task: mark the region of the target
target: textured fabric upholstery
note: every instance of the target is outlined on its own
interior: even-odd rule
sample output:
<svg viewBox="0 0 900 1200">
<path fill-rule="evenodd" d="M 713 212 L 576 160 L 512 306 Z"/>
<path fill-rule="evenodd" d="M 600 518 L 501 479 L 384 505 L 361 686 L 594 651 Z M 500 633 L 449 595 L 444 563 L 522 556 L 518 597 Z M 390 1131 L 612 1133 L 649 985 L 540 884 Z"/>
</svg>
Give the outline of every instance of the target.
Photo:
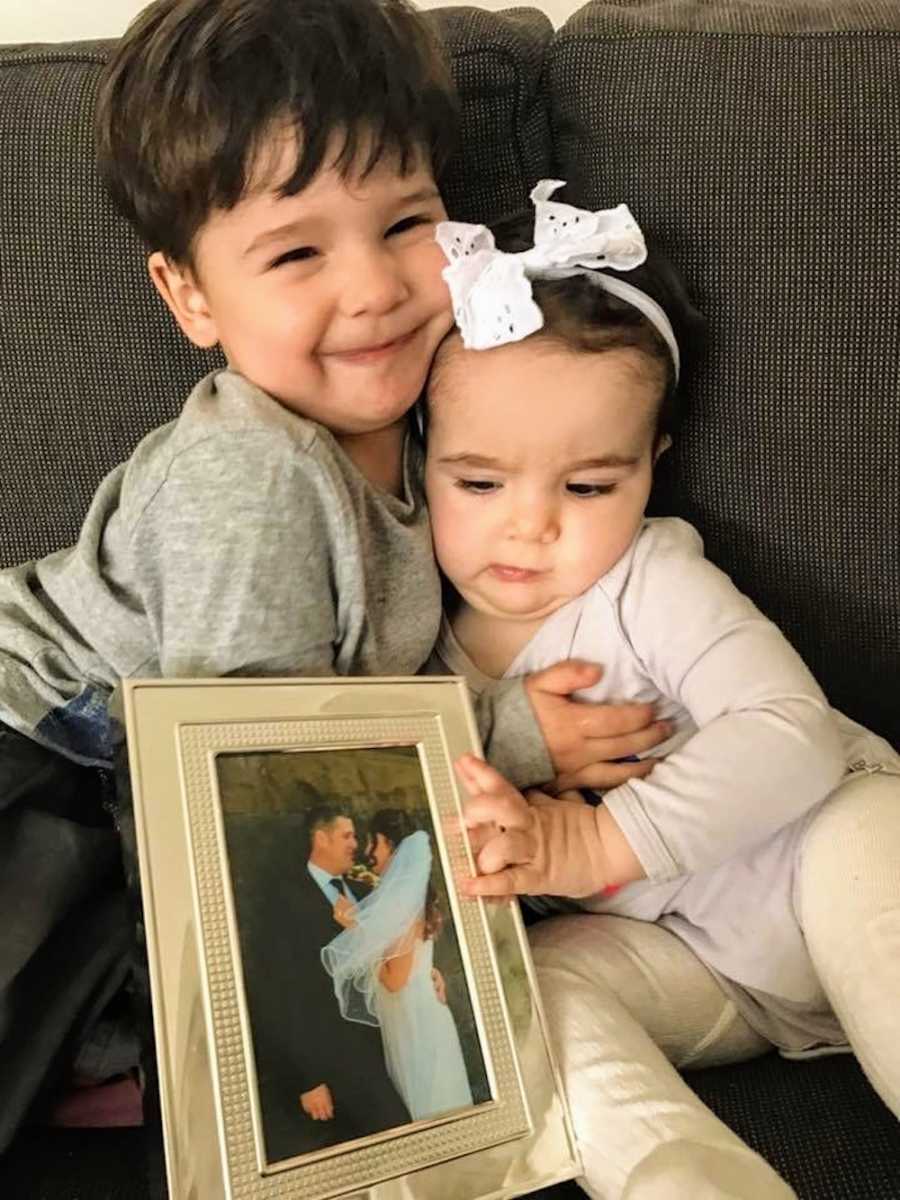
<svg viewBox="0 0 900 1200">
<path fill-rule="evenodd" d="M 553 31 L 549 19 L 535 9 L 517 9 L 500 15 L 474 8 L 440 9 L 429 12 L 449 54 L 462 100 L 462 129 L 457 153 L 441 183 L 449 213 L 456 220 L 489 222 L 524 205 L 533 183 L 551 171 L 551 146 L 547 113 L 540 85 L 543 62 Z"/>
<path fill-rule="evenodd" d="M 629 203 L 640 223 L 682 269 L 708 322 L 708 347 L 689 387 L 689 416 L 678 446 L 662 460 L 656 507 L 691 518 L 704 534 L 708 551 L 788 634 L 837 706 L 900 743 L 900 483 L 900 171 L 900 6 L 893 0 L 799 3 L 757 0 L 608 3 L 596 0 L 577 13 L 557 35 L 548 59 L 547 86 L 559 175 L 577 204 Z"/>
<path fill-rule="evenodd" d="M 99 479 L 129 454 L 144 433 L 175 416 L 192 385 L 219 359 L 216 354 L 196 351 L 179 332 L 146 276 L 144 248 L 107 202 L 94 166 L 91 121 L 99 73 L 111 42 L 0 47 L 0 429 L 0 566 L 39 556 L 73 541 Z M 443 184 L 454 215 L 488 220 L 522 203 L 532 182 L 550 168 L 547 115 L 539 91 L 540 69 L 553 28 L 540 12 L 524 9 L 504 17 L 472 9 L 449 9 L 431 14 L 449 51 L 463 101 L 465 134 Z"/>
<path fill-rule="evenodd" d="M 104 43 L 0 49 L 0 426 L 4 431 L 0 451 L 0 565 L 47 553 L 73 541 L 98 481 L 114 465 L 126 458 L 144 433 L 173 417 L 210 358 L 193 350 L 179 332 L 149 282 L 142 245 L 108 204 L 93 163 L 92 114 Z"/>
</svg>

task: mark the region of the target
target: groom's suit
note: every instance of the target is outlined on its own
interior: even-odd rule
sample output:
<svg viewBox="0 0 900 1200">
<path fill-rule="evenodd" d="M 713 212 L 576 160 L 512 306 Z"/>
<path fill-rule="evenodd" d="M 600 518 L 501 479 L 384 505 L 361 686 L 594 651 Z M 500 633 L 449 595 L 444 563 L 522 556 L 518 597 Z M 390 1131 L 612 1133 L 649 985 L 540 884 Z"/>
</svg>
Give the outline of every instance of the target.
<svg viewBox="0 0 900 1200">
<path fill-rule="evenodd" d="M 292 864 L 260 881 L 260 903 L 254 907 L 253 931 L 240 921 L 246 988 L 250 1013 L 268 1159 L 274 1161 L 407 1123 L 410 1116 L 387 1075 L 379 1027 L 345 1020 L 341 1015 L 331 979 L 321 964 L 320 949 L 343 930 L 334 919 L 332 903 L 311 876 L 304 860 L 294 857 Z M 300 1094 L 327 1083 L 334 1101 L 335 1115 L 330 1121 L 314 1121 L 301 1110 Z M 349 892 L 358 900 L 370 889 L 345 880 Z M 273 859 L 281 855 L 271 846 Z"/>
</svg>

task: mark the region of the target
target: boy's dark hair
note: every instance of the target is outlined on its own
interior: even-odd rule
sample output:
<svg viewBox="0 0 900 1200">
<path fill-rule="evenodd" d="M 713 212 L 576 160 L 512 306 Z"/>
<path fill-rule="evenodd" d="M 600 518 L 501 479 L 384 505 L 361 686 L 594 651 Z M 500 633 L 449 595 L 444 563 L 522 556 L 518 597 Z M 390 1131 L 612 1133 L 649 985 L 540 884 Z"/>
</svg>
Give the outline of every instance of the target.
<svg viewBox="0 0 900 1200">
<path fill-rule="evenodd" d="M 681 388 L 676 386 L 674 367 L 669 349 L 654 325 L 634 306 L 604 290 L 590 279 L 591 272 L 558 279 L 532 279 L 532 296 L 544 315 L 544 325 L 534 337 L 552 341 L 577 352 L 597 352 L 628 347 L 639 351 L 658 369 L 662 392 L 655 437 L 656 443 L 677 430 L 683 415 L 680 404 Z M 609 271 L 610 275 L 621 277 L 656 300 L 669 318 L 678 343 L 681 359 L 681 381 L 696 349 L 705 321 L 691 303 L 684 284 L 673 265 L 660 253 L 652 250 L 642 265 L 624 273 Z M 516 254 L 533 246 L 534 213 L 530 210 L 504 218 L 491 227 L 498 249 Z M 439 360 L 435 370 L 442 370 Z"/>
<path fill-rule="evenodd" d="M 101 175 L 114 203 L 152 250 L 161 250 L 172 263 L 191 266 L 194 238 L 213 210 L 231 210 L 247 192 L 255 169 L 265 168 L 264 143 L 282 123 L 296 134 L 297 159 L 289 178 L 271 181 L 285 196 L 299 193 L 318 173 L 334 135 L 344 139 L 336 165 L 342 173 L 370 171 L 385 153 L 397 153 L 401 173 L 412 169 L 417 155 L 423 153 L 439 176 L 454 145 L 457 123 L 456 98 L 443 57 L 422 16 L 405 0 L 156 0 L 133 21 L 104 71 L 96 111 L 97 154 Z"/>
</svg>

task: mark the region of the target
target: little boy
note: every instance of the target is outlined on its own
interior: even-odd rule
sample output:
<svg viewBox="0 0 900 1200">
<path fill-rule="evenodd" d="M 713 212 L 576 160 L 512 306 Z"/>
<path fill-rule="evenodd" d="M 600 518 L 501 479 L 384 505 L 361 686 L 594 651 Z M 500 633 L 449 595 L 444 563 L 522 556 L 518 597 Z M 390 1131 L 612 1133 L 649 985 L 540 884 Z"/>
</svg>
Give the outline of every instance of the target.
<svg viewBox="0 0 900 1200">
<path fill-rule="evenodd" d="M 12 1134 L 86 1006 L 83 993 L 44 1021 L 43 1006 L 22 1005 L 15 985 L 27 966 L 38 997 L 57 990 L 40 952 L 48 937 L 115 867 L 116 845 L 98 797 L 96 769 L 109 767 L 121 735 L 108 713 L 109 697 L 123 676 L 414 674 L 429 656 L 440 622 L 440 591 L 420 479 L 420 451 L 407 437 L 407 417 L 452 317 L 433 228 L 446 214 L 435 182 L 456 132 L 455 100 L 445 69 L 424 24 L 402 0 L 157 0 L 133 23 L 105 72 L 97 108 L 98 162 L 112 200 L 150 247 L 150 276 L 184 333 L 199 347 L 221 345 L 229 365 L 198 383 L 177 420 L 151 433 L 99 487 L 75 547 L 0 573 L 0 803 L 6 823 L 0 868 L 11 916 L 0 954 L 0 1041 L 18 1046 L 19 1057 L 0 1082 L 0 1148 Z M 506 683 L 481 716 L 492 759 L 521 785 L 613 755 L 592 736 L 589 709 L 573 731 L 567 693 L 585 683 L 584 668 L 570 666 L 536 684 Z M 628 733 L 649 721 L 649 705 L 626 706 L 597 729 Z M 634 754 L 662 739 L 651 725 L 619 751 Z M 649 769 L 637 764 L 614 768 L 621 777 Z"/>
</svg>

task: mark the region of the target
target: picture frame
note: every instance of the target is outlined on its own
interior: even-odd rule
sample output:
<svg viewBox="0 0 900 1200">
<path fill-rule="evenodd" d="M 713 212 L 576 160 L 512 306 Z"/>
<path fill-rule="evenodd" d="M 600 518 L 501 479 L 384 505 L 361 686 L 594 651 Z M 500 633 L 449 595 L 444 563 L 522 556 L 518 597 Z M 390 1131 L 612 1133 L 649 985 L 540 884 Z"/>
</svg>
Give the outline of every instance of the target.
<svg viewBox="0 0 900 1200">
<path fill-rule="evenodd" d="M 453 762 L 480 745 L 465 681 L 454 677 L 398 679 L 130 680 L 122 684 L 170 1200 L 492 1200 L 520 1195 L 580 1174 L 577 1149 L 549 1042 L 517 902 L 462 899 L 457 884 L 474 871 Z"/>
</svg>

